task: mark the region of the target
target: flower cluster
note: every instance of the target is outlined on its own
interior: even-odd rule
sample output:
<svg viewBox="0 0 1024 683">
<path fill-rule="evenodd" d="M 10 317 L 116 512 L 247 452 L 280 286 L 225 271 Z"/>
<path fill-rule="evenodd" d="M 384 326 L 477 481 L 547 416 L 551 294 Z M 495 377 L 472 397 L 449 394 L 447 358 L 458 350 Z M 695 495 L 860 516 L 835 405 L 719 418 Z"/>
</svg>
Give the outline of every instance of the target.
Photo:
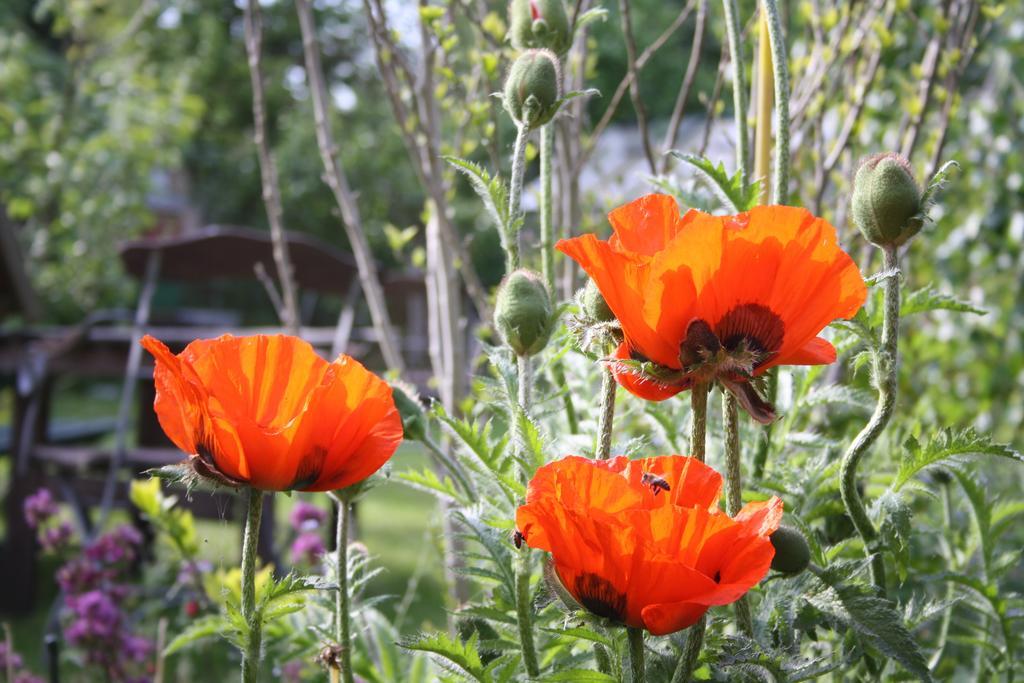
<svg viewBox="0 0 1024 683">
<path fill-rule="evenodd" d="M 69 645 L 82 650 L 86 663 L 99 669 L 109 680 L 127 683 L 140 683 L 149 679 L 142 673 L 153 648 L 148 640 L 134 633 L 132 622 L 122 606 L 134 593 L 127 581 L 138 558 L 143 538 L 135 528 L 125 525 L 98 537 L 58 571 L 56 580 L 64 593 L 64 608 L 67 621 L 64 634 Z"/>
<path fill-rule="evenodd" d="M 23 661 L 21 656 L 12 649 L 9 649 L 6 641 L 0 639 L 0 673 L 5 675 L 9 671 L 14 671 L 14 676 L 10 683 L 44 683 L 44 679 L 40 677 L 23 670 Z"/>
<path fill-rule="evenodd" d="M 52 553 L 59 553 L 69 547 L 74 537 L 74 531 L 71 525 L 67 520 L 60 517 L 60 508 L 49 490 L 43 487 L 24 500 L 23 509 L 26 522 L 30 527 L 36 531 L 37 538 L 44 551 Z"/>
</svg>

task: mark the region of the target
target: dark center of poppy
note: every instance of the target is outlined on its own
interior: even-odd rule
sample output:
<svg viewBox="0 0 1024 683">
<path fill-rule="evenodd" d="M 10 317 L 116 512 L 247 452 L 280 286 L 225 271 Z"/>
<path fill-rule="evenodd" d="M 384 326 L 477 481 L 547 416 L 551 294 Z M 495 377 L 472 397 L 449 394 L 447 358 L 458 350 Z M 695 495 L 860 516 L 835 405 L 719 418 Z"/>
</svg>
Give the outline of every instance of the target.
<svg viewBox="0 0 1024 683">
<path fill-rule="evenodd" d="M 626 596 L 618 592 L 608 580 L 595 574 L 588 573 L 577 576 L 574 582 L 573 595 L 580 604 L 590 612 L 598 616 L 620 622 L 624 621 L 626 602 Z"/>
<path fill-rule="evenodd" d="M 757 368 L 769 360 L 780 350 L 785 332 L 785 325 L 781 318 L 766 306 L 751 303 L 738 305 L 725 314 L 717 324 L 715 332 L 723 347 L 732 353 L 752 352 L 754 359 L 753 368 Z"/>
<path fill-rule="evenodd" d="M 310 452 L 303 457 L 298 466 L 294 480 L 289 488 L 293 490 L 306 488 L 318 480 L 322 472 L 327 453 L 326 449 L 320 446 L 315 446 Z"/>
</svg>

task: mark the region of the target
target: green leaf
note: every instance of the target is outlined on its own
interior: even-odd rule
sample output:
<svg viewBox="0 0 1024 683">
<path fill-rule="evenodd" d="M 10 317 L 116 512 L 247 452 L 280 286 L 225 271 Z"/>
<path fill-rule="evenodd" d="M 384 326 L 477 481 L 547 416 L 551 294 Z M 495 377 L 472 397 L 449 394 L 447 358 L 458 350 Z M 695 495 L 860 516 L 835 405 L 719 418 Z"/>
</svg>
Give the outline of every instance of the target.
<svg viewBox="0 0 1024 683">
<path fill-rule="evenodd" d="M 232 624 L 222 615 L 212 615 L 196 619 L 174 638 L 170 641 L 163 652 L 164 656 L 168 656 L 177 652 L 197 641 L 213 636 L 222 634 L 226 631 L 233 630 Z"/>
<path fill-rule="evenodd" d="M 903 623 L 901 616 L 892 602 L 877 595 L 873 587 L 863 584 L 842 582 L 843 571 L 829 568 L 818 574 L 820 589 L 806 597 L 810 603 L 842 625 L 853 629 L 873 646 L 886 655 L 900 663 L 906 670 L 923 681 L 931 681 L 932 677 L 925 659 L 918 644 Z"/>
<path fill-rule="evenodd" d="M 449 499 L 464 505 L 469 502 L 458 489 L 451 477 L 446 476 L 443 480 L 431 469 L 425 468 L 421 470 L 409 470 L 398 474 L 397 479 L 406 483 L 411 487 L 422 490 L 435 495 L 439 494 Z"/>
<path fill-rule="evenodd" d="M 535 680 L 547 683 L 618 683 L 618 679 L 612 675 L 593 670 L 577 669 L 556 672 L 547 675 Z"/>
<path fill-rule="evenodd" d="M 556 635 L 594 642 L 614 649 L 615 645 L 607 636 L 591 629 L 582 626 L 578 627 L 564 629 L 542 628 L 545 631 Z"/>
<path fill-rule="evenodd" d="M 427 652 L 435 656 L 441 666 L 456 673 L 464 675 L 482 683 L 490 683 L 491 678 L 482 661 L 477 646 L 478 636 L 476 632 L 465 642 L 453 638 L 447 634 L 439 632 L 431 635 L 424 635 L 417 639 L 409 640 L 402 643 L 402 647 L 409 650 Z"/>
<path fill-rule="evenodd" d="M 908 438 L 904 444 L 905 452 L 892 486 L 897 491 L 911 479 L 924 469 L 938 464 L 956 462 L 970 456 L 981 455 L 992 455 L 1007 458 L 1024 464 L 1024 456 L 1007 444 L 994 443 L 986 436 L 979 435 L 972 429 L 957 431 L 947 428 L 942 430 L 923 446 L 913 437 Z"/>
<path fill-rule="evenodd" d="M 879 530 L 885 542 L 884 547 L 893 553 L 898 573 L 902 582 L 906 580 L 910 563 L 910 545 L 912 512 L 899 493 L 889 489 L 878 498 L 875 505 L 881 513 L 882 520 Z"/>
<path fill-rule="evenodd" d="M 696 168 L 709 184 L 714 192 L 730 211 L 737 212 L 748 211 L 759 203 L 762 183 L 760 180 L 745 185 L 739 170 L 731 176 L 726 172 L 724 164 L 720 162 L 717 166 L 707 158 L 671 151 L 672 156 Z"/>
<path fill-rule="evenodd" d="M 968 302 L 938 291 L 930 285 L 921 289 L 911 292 L 905 296 L 901 308 L 901 315 L 906 316 L 938 310 L 945 310 L 968 313 L 979 315 L 986 315 L 987 311 L 974 307 Z"/>
<path fill-rule="evenodd" d="M 944 187 L 947 182 L 952 171 L 960 168 L 959 164 L 954 159 L 943 164 L 940 168 L 930 180 L 922 196 L 921 201 L 922 210 L 925 214 L 933 203 L 935 194 Z"/>
<path fill-rule="evenodd" d="M 472 187 L 483 202 L 488 212 L 498 228 L 503 240 L 507 239 L 512 233 L 513 227 L 510 223 L 510 215 L 507 201 L 508 191 L 500 176 L 491 176 L 488 171 L 478 164 L 467 160 L 452 156 L 443 156 L 444 160 L 466 176 L 469 180 Z"/>
<path fill-rule="evenodd" d="M 605 21 L 609 12 L 601 7 L 596 7 L 587 10 L 579 15 L 574 26 L 574 31 L 578 31 L 591 23 L 598 21 Z"/>
</svg>

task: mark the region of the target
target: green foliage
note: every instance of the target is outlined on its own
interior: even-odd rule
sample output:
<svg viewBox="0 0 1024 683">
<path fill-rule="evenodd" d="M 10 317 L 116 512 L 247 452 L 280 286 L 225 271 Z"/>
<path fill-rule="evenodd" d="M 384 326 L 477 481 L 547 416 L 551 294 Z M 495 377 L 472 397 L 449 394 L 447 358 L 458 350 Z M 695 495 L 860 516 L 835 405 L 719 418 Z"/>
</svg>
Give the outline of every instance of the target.
<svg viewBox="0 0 1024 683">
<path fill-rule="evenodd" d="M 921 471 L 931 466 L 942 463 L 955 464 L 970 456 L 985 455 L 992 455 L 1024 463 L 1024 457 L 1016 450 L 1005 444 L 994 443 L 987 437 L 979 435 L 972 429 L 958 431 L 947 428 L 940 431 L 923 445 L 910 436 L 904 444 L 905 454 L 900 463 L 899 469 L 891 485 L 898 490 Z"/>
<path fill-rule="evenodd" d="M 850 573 L 840 566 L 826 570 L 819 574 L 821 583 L 814 592 L 807 596 L 808 601 L 839 624 L 851 628 L 871 645 L 898 662 L 909 672 L 922 681 L 932 681 L 931 674 L 919 646 L 903 623 L 901 616 L 892 602 L 880 597 L 870 588 L 862 584 L 846 583 Z"/>
<path fill-rule="evenodd" d="M 758 204 L 762 191 L 763 179 L 750 183 L 744 183 L 743 177 L 739 171 L 731 175 L 726 172 L 724 163 L 720 162 L 716 165 L 707 158 L 671 151 L 672 156 L 694 167 L 708 183 L 715 194 L 731 213 L 738 213 L 748 211 Z"/>
</svg>

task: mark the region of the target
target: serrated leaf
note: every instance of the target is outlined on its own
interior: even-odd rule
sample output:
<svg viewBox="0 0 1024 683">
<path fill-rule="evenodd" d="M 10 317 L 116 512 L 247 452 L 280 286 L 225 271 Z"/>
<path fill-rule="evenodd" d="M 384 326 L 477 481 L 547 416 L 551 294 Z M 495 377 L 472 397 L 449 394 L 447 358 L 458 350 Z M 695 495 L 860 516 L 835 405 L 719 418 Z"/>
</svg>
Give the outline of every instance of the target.
<svg viewBox="0 0 1024 683">
<path fill-rule="evenodd" d="M 441 665 L 462 675 L 468 676 L 481 683 L 491 683 L 491 676 L 482 661 L 478 649 L 478 636 L 475 631 L 466 642 L 453 638 L 445 633 L 437 633 L 406 641 L 400 645 L 409 650 L 426 652 L 435 655 Z"/>
<path fill-rule="evenodd" d="M 585 11 L 578 16 L 574 27 L 574 31 L 578 31 L 590 24 L 597 21 L 605 21 L 608 14 L 607 10 L 601 7 L 595 7 Z"/>
<path fill-rule="evenodd" d="M 439 494 L 444 497 L 464 505 L 469 503 L 457 488 L 453 480 L 447 476 L 442 480 L 432 469 L 425 468 L 421 470 L 410 470 L 399 473 L 396 478 L 412 487 L 435 495 Z"/>
<path fill-rule="evenodd" d="M 938 291 L 930 285 L 921 289 L 911 292 L 904 298 L 901 308 L 901 315 L 906 316 L 938 310 L 945 310 L 968 313 L 979 315 L 986 315 L 987 311 L 975 307 L 968 302 Z"/>
<path fill-rule="evenodd" d="M 222 635 L 226 631 L 232 630 L 232 624 L 222 615 L 212 615 L 199 618 L 191 623 L 181 632 L 169 642 L 163 652 L 164 656 L 168 656 L 177 652 L 197 641 L 216 635 Z"/>
<path fill-rule="evenodd" d="M 859 583 L 844 583 L 843 578 L 844 571 L 828 568 L 817 575 L 820 580 L 820 590 L 805 597 L 811 604 L 843 625 L 852 628 L 872 645 L 887 656 L 898 662 L 909 672 L 923 681 L 932 681 L 931 673 L 918 644 L 904 624 L 901 616 L 892 602 L 878 595 L 873 587 Z"/>
<path fill-rule="evenodd" d="M 990 455 L 1007 458 L 1024 464 L 1024 456 L 1007 444 L 994 443 L 986 436 L 979 435 L 972 429 L 957 431 L 947 428 L 942 430 L 923 446 L 913 437 L 908 438 L 904 445 L 905 450 L 896 476 L 892 484 L 893 490 L 898 490 L 921 471 L 936 464 L 956 462 L 971 456 L 982 455 Z"/>
<path fill-rule="evenodd" d="M 759 203 L 762 184 L 760 180 L 745 185 L 740 171 L 730 176 L 726 171 L 723 163 L 719 162 L 717 166 L 707 158 L 671 151 L 672 156 L 692 166 L 700 172 L 715 193 L 728 209 L 737 213 L 750 210 Z"/>
<path fill-rule="evenodd" d="M 589 628 L 583 626 L 564 629 L 544 628 L 541 630 L 557 635 L 598 643 L 610 648 L 614 649 L 615 645 L 607 636 Z"/>
<path fill-rule="evenodd" d="M 507 201 L 508 191 L 500 176 L 491 176 L 487 170 L 474 162 L 452 156 L 444 156 L 443 159 L 468 178 L 472 187 L 484 204 L 500 233 L 503 241 L 514 234 L 513 227 L 510 223 L 510 215 Z"/>
<path fill-rule="evenodd" d="M 618 683 L 618 679 L 612 675 L 593 670 L 574 669 L 557 672 L 545 675 L 535 680 L 547 683 Z"/>
</svg>

